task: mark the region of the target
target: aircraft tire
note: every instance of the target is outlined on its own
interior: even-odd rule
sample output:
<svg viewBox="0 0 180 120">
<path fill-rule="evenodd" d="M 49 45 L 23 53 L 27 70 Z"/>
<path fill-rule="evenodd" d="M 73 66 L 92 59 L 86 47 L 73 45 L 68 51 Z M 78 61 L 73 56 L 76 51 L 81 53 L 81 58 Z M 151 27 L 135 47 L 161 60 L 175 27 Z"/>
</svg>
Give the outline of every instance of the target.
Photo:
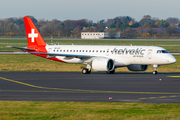
<svg viewBox="0 0 180 120">
<path fill-rule="evenodd" d="M 85 68 L 83 68 L 82 71 L 83 74 L 87 74 L 87 69 Z"/>
<path fill-rule="evenodd" d="M 153 71 L 153 75 L 157 75 L 157 71 Z"/>
<path fill-rule="evenodd" d="M 91 73 L 91 69 L 89 72 L 88 69 L 84 68 L 82 70 L 83 75 L 84 74 L 90 74 Z"/>
<path fill-rule="evenodd" d="M 105 73 L 110 74 L 114 74 L 115 72 L 115 70 L 111 71 L 108 71 Z"/>
<path fill-rule="evenodd" d="M 89 72 L 87 68 L 88 73 L 87 71 L 87 74 L 90 74 L 91 73 L 91 69 Z"/>
</svg>

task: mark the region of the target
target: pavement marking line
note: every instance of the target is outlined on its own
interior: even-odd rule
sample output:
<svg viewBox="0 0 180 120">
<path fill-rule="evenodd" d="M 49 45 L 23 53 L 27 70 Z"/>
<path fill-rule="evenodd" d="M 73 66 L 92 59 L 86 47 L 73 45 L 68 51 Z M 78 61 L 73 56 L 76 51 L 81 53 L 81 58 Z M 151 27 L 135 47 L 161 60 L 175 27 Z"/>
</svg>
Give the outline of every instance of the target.
<svg viewBox="0 0 180 120">
<path fill-rule="evenodd" d="M 141 99 L 147 99 L 145 98 L 138 98 Z"/>
<path fill-rule="evenodd" d="M 72 89 L 58 88 L 45 87 L 39 86 L 34 85 L 22 82 L 9 79 L 2 77 L 0 77 L 0 79 L 16 83 L 27 86 L 35 88 L 44 89 L 50 90 L 54 90 L 69 91 L 73 91 L 87 93 L 115 93 L 130 94 L 171 94 L 171 95 L 175 94 L 178 95 L 176 94 L 180 95 L 180 93 L 173 93 L 159 92 L 133 92 L 119 91 L 109 91 L 95 90 L 88 90 L 76 89 Z"/>
<path fill-rule="evenodd" d="M 168 96 L 161 96 L 158 98 L 166 98 Z"/>
<path fill-rule="evenodd" d="M 166 76 L 168 77 L 179 78 L 180 76 Z"/>
<path fill-rule="evenodd" d="M 178 97 L 175 95 L 171 96 L 168 97 Z"/>
<path fill-rule="evenodd" d="M 86 93 L 88 92 L 84 92 L 70 91 L 44 91 L 46 90 L 42 91 L 44 90 L 40 91 L 26 90 L 0 90 L 0 92 L 32 92 L 30 93 L 34 92 L 39 93 L 37 92 L 41 93 L 39 92 L 43 93 L 41 92 L 46 93 L 46 92 L 49 93 Z"/>
<path fill-rule="evenodd" d="M 149 99 L 155 99 L 157 97 L 149 97 Z"/>
</svg>

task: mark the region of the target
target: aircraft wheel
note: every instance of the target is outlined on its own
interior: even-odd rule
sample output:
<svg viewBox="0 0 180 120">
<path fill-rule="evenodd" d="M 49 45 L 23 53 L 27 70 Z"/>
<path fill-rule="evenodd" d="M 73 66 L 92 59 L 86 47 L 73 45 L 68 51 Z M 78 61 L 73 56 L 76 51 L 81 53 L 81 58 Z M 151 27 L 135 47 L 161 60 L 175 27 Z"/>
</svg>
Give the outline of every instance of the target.
<svg viewBox="0 0 180 120">
<path fill-rule="evenodd" d="M 87 74 L 90 74 L 91 73 L 91 69 L 90 72 L 87 68 L 88 73 L 87 71 Z"/>
<path fill-rule="evenodd" d="M 87 69 L 85 68 L 83 68 L 82 71 L 83 74 L 87 74 Z"/>
<path fill-rule="evenodd" d="M 84 74 L 90 74 L 91 73 L 91 69 L 89 72 L 88 69 L 84 68 L 82 70 L 83 75 Z"/>
<path fill-rule="evenodd" d="M 156 75 L 157 73 L 157 71 L 153 71 L 153 75 Z"/>
<path fill-rule="evenodd" d="M 108 71 L 105 73 L 110 74 L 114 74 L 115 72 L 115 70 L 111 71 Z"/>
</svg>

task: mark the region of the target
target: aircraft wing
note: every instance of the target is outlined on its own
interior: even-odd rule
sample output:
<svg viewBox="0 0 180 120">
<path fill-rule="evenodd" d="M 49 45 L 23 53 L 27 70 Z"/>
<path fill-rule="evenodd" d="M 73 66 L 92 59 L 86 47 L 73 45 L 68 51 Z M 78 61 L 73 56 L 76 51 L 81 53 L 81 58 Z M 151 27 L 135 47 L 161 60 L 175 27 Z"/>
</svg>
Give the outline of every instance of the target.
<svg viewBox="0 0 180 120">
<path fill-rule="evenodd" d="M 81 58 L 85 58 L 96 57 L 98 56 L 84 55 L 70 54 L 63 54 L 53 53 L 49 53 L 35 52 L 30 52 L 28 53 L 35 54 L 47 55 L 52 56 L 61 56 L 72 57 Z"/>
<path fill-rule="evenodd" d="M 23 51 L 27 50 L 30 51 L 38 51 L 35 49 L 29 49 L 26 47 L 20 47 L 10 46 L 6 46 L 9 47 L 19 49 L 21 49 Z"/>
</svg>

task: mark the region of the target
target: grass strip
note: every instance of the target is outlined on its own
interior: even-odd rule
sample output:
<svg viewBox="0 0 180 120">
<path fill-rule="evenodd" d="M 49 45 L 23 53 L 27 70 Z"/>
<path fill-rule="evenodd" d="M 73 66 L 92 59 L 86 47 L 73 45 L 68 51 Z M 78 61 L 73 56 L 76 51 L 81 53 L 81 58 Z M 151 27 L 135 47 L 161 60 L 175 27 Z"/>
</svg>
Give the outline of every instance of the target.
<svg viewBox="0 0 180 120">
<path fill-rule="evenodd" d="M 91 120 L 93 119 L 98 120 L 102 119 L 107 120 L 113 119 L 114 120 L 124 119 L 129 120 L 169 120 L 179 120 L 180 118 L 180 104 L 156 104 L 134 103 L 121 103 L 113 102 L 115 103 L 101 102 L 42 102 L 22 101 L 0 101 L 0 119 L 6 120 L 13 119 L 21 120 L 24 119 L 28 120 L 29 119 L 33 120 L 37 119 L 41 119 L 72 120 Z"/>
<path fill-rule="evenodd" d="M 0 61 L 0 71 L 37 71 L 44 72 L 42 71 L 53 72 L 81 72 L 83 66 L 84 68 L 85 66 L 86 65 L 78 64 L 70 64 L 58 62 L 50 60 L 33 55 L 27 54 L 1 54 Z M 175 64 L 167 65 L 163 65 L 158 68 L 158 72 L 180 72 L 180 56 L 176 55 L 177 62 Z M 118 68 L 117 67 L 116 72 L 131 72 L 125 67 L 121 67 L 123 68 Z M 153 71 L 153 67 L 151 66 L 148 67 L 150 68 L 146 71 L 144 72 L 151 72 Z"/>
</svg>

